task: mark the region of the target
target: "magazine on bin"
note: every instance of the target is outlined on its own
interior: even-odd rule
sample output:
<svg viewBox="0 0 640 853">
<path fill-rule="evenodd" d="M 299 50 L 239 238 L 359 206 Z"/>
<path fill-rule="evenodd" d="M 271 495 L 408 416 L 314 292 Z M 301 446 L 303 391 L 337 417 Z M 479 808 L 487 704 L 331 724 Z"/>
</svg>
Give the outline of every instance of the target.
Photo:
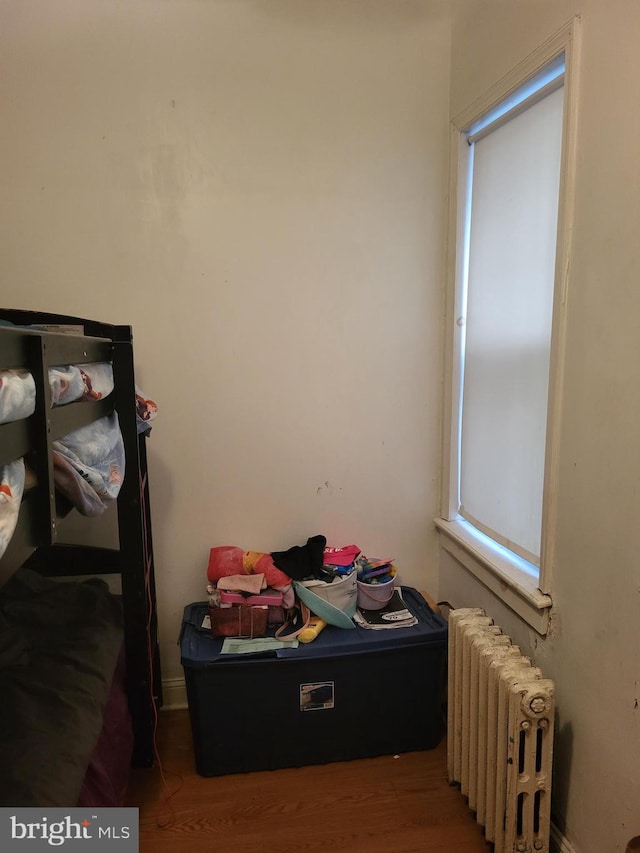
<svg viewBox="0 0 640 853">
<path fill-rule="evenodd" d="M 409 627 L 418 624 L 418 620 L 406 606 L 399 589 L 395 589 L 393 595 L 383 608 L 375 610 L 357 608 L 353 618 L 356 624 L 364 628 L 378 630 Z"/>
</svg>

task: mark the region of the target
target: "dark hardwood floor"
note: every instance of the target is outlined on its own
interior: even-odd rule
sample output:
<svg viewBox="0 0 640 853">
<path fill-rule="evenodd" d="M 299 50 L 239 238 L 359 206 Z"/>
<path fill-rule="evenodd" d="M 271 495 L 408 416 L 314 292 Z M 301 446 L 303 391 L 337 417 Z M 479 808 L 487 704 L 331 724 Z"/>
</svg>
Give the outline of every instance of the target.
<svg viewBox="0 0 640 853">
<path fill-rule="evenodd" d="M 434 750 L 324 765 L 205 778 L 195 772 L 188 711 L 161 712 L 158 729 L 158 747 L 164 774 L 157 767 L 133 771 L 126 804 L 140 807 L 140 853 L 297 853 L 325 850 L 358 853 L 486 853 L 491 850 L 459 790 L 447 783 L 445 740 Z M 175 794 L 167 801 L 167 789 Z"/>
</svg>

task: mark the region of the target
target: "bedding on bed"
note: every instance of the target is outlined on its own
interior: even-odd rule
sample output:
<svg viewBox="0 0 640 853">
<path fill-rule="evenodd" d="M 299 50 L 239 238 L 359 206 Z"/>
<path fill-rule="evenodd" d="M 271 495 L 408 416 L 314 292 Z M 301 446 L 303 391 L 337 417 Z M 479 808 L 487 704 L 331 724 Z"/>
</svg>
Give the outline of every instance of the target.
<svg viewBox="0 0 640 853">
<path fill-rule="evenodd" d="M 125 469 L 124 446 L 116 413 L 74 431 L 54 443 L 54 475 L 57 488 L 83 515 L 94 516 L 101 514 L 118 495 Z M 114 389 L 113 366 L 106 362 L 51 367 L 48 372 L 52 406 L 58 406 L 77 401 L 97 400 L 109 395 Z M 29 417 L 35 410 L 36 389 L 32 374 L 23 370 L 1 370 L 0 375 L 0 424 Z M 24 482 L 24 463 L 19 460 L 0 470 L 0 558 L 4 552 L 15 529 Z M 21 472 L 22 487 L 17 488 L 18 477 Z"/>
<path fill-rule="evenodd" d="M 125 474 L 125 451 L 117 414 L 113 413 L 87 425 L 53 442 L 54 479 L 57 487 L 84 516 L 95 516 L 101 514 L 117 497 Z"/>
<path fill-rule="evenodd" d="M 77 401 L 85 401 L 102 399 L 112 392 L 114 387 L 113 370 L 112 365 L 106 361 L 81 365 L 57 366 L 49 369 L 48 376 L 52 405 L 63 405 Z M 34 412 L 36 395 L 35 383 L 32 374 L 25 370 L 0 370 L 0 424 L 27 418 Z"/>
<path fill-rule="evenodd" d="M 118 495 L 125 473 L 125 454 L 123 440 L 116 412 L 110 414 L 53 442 L 54 477 L 57 489 L 84 515 L 93 516 L 101 514 Z M 138 434 L 150 434 L 152 422 L 156 418 L 158 410 L 156 403 L 148 397 L 136 385 L 136 424 Z"/>
<path fill-rule="evenodd" d="M 114 389 L 113 365 L 106 361 L 80 365 L 55 366 L 49 369 L 48 375 L 52 406 L 65 405 L 72 402 L 100 400 L 109 395 Z M 36 391 L 33 376 L 27 370 L 0 370 L 0 424 L 23 419 L 29 417 L 35 410 Z M 157 404 L 135 385 L 137 433 L 149 433 L 151 429 L 150 422 L 156 418 L 158 410 Z"/>
<path fill-rule="evenodd" d="M 52 405 L 62 405 L 76 401 L 98 400 L 108 396 L 114 389 L 113 366 L 106 362 L 85 364 L 79 366 L 71 365 L 50 368 L 48 372 Z"/>
<path fill-rule="evenodd" d="M 136 396 L 136 416 L 137 430 L 138 434 L 144 434 L 148 435 L 151 431 L 151 426 L 150 422 L 154 420 L 157 416 L 158 408 L 156 403 L 147 396 L 136 384 L 135 388 Z"/>
<path fill-rule="evenodd" d="M 0 370 L 0 424 L 22 419 L 30 416 L 34 412 L 36 395 L 35 383 L 31 373 L 24 370 Z"/>
<path fill-rule="evenodd" d="M 105 708 L 101 733 L 89 763 L 77 804 L 79 806 L 117 807 L 123 805 L 129 780 L 134 743 L 134 737 L 128 703 L 126 688 L 126 665 L 123 647 L 119 657 Z"/>
<path fill-rule="evenodd" d="M 99 516 L 117 498 L 125 472 L 124 445 L 116 412 L 66 435 L 53 443 L 54 476 L 57 489 L 85 516 Z M 106 361 L 79 365 L 56 366 L 49 369 L 48 374 L 52 405 L 57 406 L 79 401 L 99 400 L 107 396 L 114 390 L 113 366 Z M 34 412 L 36 395 L 34 379 L 27 370 L 0 370 L 0 424 L 27 418 Z M 0 558 L 4 552 L 15 530 L 24 483 L 24 463 L 20 460 L 0 470 L 0 503 Z M 157 415 L 157 405 L 136 386 L 136 424 L 139 435 L 151 432 L 151 423 Z M 14 485 L 21 473 L 22 485 L 18 490 Z"/>
<path fill-rule="evenodd" d="M 19 459 L 6 465 L 0 467 L 0 559 L 5 552 L 16 526 L 25 483 L 25 467 L 23 459 Z"/>
<path fill-rule="evenodd" d="M 0 591 L 0 806 L 48 806 L 71 807 L 77 804 L 89 762 L 103 730 L 103 716 L 123 640 L 121 605 L 103 581 L 58 582 L 47 579 L 28 569 L 20 569 Z"/>
</svg>

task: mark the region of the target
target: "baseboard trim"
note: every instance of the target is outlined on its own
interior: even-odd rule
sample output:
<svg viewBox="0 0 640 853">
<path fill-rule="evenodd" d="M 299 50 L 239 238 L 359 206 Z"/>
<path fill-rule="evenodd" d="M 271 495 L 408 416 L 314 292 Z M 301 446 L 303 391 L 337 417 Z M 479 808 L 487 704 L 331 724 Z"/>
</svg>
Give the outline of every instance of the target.
<svg viewBox="0 0 640 853">
<path fill-rule="evenodd" d="M 572 845 L 568 841 L 560 831 L 556 825 L 552 823 L 551 825 L 550 840 L 551 841 L 550 848 L 551 853 L 578 853 Z"/>
<path fill-rule="evenodd" d="M 187 700 L 186 687 L 184 678 L 170 678 L 162 680 L 163 701 L 162 710 L 171 710 L 186 709 L 188 706 Z"/>
</svg>

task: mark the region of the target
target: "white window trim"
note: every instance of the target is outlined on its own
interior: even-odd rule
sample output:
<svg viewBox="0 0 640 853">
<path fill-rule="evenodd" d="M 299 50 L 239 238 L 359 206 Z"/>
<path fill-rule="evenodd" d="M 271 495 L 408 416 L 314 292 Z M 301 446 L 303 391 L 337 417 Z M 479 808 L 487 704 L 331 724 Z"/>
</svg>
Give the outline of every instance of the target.
<svg viewBox="0 0 640 853">
<path fill-rule="evenodd" d="M 566 311 L 574 202 L 577 126 L 579 42 L 580 17 L 576 16 L 480 98 L 451 120 L 448 267 L 448 283 L 446 299 L 446 331 L 441 508 L 435 521 L 443 548 L 542 635 L 547 632 L 556 549 L 556 525 L 559 470 L 559 449 L 563 388 Z M 457 455 L 460 436 L 458 405 L 462 376 L 460 341 L 463 325 L 461 301 L 465 271 L 463 254 L 458 248 L 464 245 L 467 177 L 469 166 L 469 150 L 464 131 L 562 52 L 565 56 L 565 102 L 556 260 L 553 324 L 552 328 L 541 548 L 539 577 L 535 578 L 521 569 L 518 562 L 489 547 L 458 521 Z"/>
</svg>

